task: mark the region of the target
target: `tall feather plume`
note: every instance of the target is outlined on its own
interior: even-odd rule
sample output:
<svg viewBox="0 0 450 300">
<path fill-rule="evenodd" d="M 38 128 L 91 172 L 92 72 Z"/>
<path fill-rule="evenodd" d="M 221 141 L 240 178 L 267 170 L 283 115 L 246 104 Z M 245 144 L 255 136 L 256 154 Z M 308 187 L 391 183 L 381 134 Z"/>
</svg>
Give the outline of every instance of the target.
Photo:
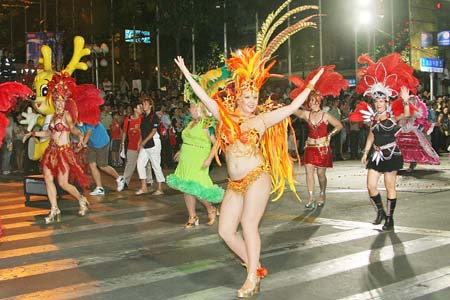
<svg viewBox="0 0 450 300">
<path fill-rule="evenodd" d="M 301 6 L 293 9 L 289 11 L 286 13 L 276 21 L 274 25 L 272 25 L 265 35 L 261 48 L 262 49 L 266 49 L 269 42 L 269 40 L 273 34 L 274 31 L 281 25 L 287 21 L 290 16 L 294 15 L 306 10 L 313 9 L 318 9 L 318 6 L 310 5 L 304 5 L 306 6 Z M 306 19 L 301 20 L 300 22 L 302 21 L 304 22 L 317 15 L 313 15 Z"/>
<path fill-rule="evenodd" d="M 269 57 L 271 57 L 274 52 L 292 35 L 305 28 L 310 27 L 317 28 L 317 24 L 314 22 L 305 22 L 302 20 L 284 30 L 273 39 L 267 47 L 264 52 L 264 58 Z M 308 19 L 310 18 L 309 16 Z"/>
<path fill-rule="evenodd" d="M 270 28 L 270 26 L 273 21 L 292 1 L 293 0 L 287 0 L 274 12 L 270 13 L 262 25 L 260 30 L 258 34 L 257 35 L 257 39 L 256 50 L 259 51 L 263 49 L 263 48 L 262 44 L 266 36 L 267 32 Z"/>
</svg>

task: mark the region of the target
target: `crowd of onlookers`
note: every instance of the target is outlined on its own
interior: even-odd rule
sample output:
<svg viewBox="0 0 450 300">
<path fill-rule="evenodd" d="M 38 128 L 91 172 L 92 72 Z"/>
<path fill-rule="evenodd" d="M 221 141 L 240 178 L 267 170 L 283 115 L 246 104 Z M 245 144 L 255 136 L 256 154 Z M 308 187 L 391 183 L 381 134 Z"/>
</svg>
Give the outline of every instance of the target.
<svg viewBox="0 0 450 300">
<path fill-rule="evenodd" d="M 166 169 L 175 167 L 173 156 L 182 144 L 181 132 L 189 117 L 188 112 L 188 106 L 183 100 L 182 82 L 177 81 L 173 82 L 163 89 L 153 90 L 147 87 L 137 86 L 127 80 L 122 76 L 114 92 L 111 82 L 106 77 L 100 86 L 105 102 L 101 109 L 101 122 L 108 131 L 111 139 L 110 156 L 110 162 L 112 166 L 119 167 L 123 166 L 124 162 L 119 153 L 125 117 L 133 114 L 133 105 L 139 103 L 142 95 L 148 95 L 155 103 L 155 110 L 161 121 L 159 132 L 161 136 L 162 149 L 161 154 L 161 168 Z M 338 98 L 327 98 L 322 105 L 324 110 L 343 123 L 344 129 L 332 138 L 331 143 L 334 160 L 359 159 L 362 152 L 369 128 L 361 122 L 357 123 L 348 120 L 348 115 L 360 101 L 369 101 L 349 90 Z M 1 152 L 1 170 L 4 175 L 14 172 L 28 173 L 39 172 L 38 163 L 28 159 L 26 149 L 27 145 L 22 143 L 25 127 L 19 124 L 21 117 L 20 112 L 27 108 L 21 105 L 9 116 L 10 124 L 6 131 L 6 135 Z M 433 147 L 438 152 L 448 151 L 450 143 L 449 96 L 439 96 L 429 99 L 430 95 L 422 89 L 420 96 L 427 105 L 428 109 L 428 120 L 436 125 L 429 137 Z M 302 153 L 307 135 L 307 128 L 302 120 L 297 119 L 293 115 L 292 122 L 294 130 L 291 134 L 289 139 L 290 151 Z M 261 102 L 269 97 L 279 102 L 289 102 L 290 86 L 269 85 L 261 93 Z"/>
</svg>

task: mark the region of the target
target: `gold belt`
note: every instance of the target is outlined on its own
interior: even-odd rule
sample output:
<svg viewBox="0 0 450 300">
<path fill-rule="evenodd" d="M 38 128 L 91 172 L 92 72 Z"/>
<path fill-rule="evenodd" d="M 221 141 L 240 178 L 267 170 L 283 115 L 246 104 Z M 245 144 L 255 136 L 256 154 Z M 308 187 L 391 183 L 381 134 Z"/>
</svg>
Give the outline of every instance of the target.
<svg viewBox="0 0 450 300">
<path fill-rule="evenodd" d="M 329 146 L 329 143 L 327 142 L 322 142 L 324 143 L 310 144 L 306 144 L 305 148 L 308 147 L 325 147 Z"/>
</svg>

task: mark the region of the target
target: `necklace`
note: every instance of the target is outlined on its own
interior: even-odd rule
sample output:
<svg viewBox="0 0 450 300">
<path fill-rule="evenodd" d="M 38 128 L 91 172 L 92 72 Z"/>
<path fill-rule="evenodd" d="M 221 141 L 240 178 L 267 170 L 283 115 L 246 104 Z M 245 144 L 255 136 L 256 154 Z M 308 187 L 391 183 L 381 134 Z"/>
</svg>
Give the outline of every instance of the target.
<svg viewBox="0 0 450 300">
<path fill-rule="evenodd" d="M 56 119 L 62 119 L 63 115 L 64 115 L 64 111 L 60 112 L 55 112 L 54 117 Z"/>
</svg>

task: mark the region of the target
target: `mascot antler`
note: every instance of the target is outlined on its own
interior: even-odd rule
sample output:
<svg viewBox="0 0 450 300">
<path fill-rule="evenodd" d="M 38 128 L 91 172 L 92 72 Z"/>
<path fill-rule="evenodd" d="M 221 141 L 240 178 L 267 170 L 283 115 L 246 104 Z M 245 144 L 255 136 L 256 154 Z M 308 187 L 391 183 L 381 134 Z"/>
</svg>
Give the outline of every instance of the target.
<svg viewBox="0 0 450 300">
<path fill-rule="evenodd" d="M 39 69 L 38 72 L 47 71 L 51 72 L 52 70 L 52 66 L 51 62 L 52 56 L 52 51 L 50 47 L 46 45 L 43 45 L 41 49 L 42 56 L 43 57 L 39 58 L 39 64 L 40 62 L 43 66 L 43 69 Z"/>
<path fill-rule="evenodd" d="M 87 63 L 81 62 L 80 63 L 80 59 L 85 56 L 90 55 L 91 52 L 89 48 L 84 48 L 85 43 L 84 38 L 80 36 L 76 36 L 74 39 L 74 50 L 73 55 L 69 63 L 66 67 L 62 72 L 66 73 L 70 75 L 76 70 L 82 70 L 84 71 L 88 69 Z"/>
</svg>

